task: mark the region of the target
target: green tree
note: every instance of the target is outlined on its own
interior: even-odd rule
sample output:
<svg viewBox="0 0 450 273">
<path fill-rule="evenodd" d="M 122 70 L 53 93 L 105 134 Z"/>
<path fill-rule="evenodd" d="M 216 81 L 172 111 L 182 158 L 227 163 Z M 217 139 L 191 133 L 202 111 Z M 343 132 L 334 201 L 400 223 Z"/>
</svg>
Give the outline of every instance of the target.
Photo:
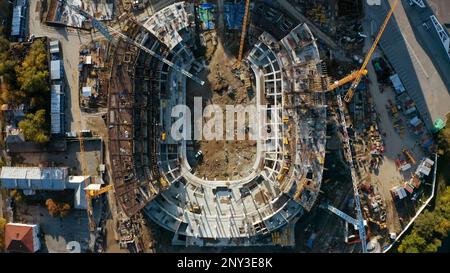
<svg viewBox="0 0 450 273">
<path fill-rule="evenodd" d="M 18 203 L 23 201 L 23 197 L 22 193 L 18 190 L 12 190 L 10 193 L 10 197 L 14 199 L 14 201 Z"/>
<path fill-rule="evenodd" d="M 425 239 L 421 237 L 421 236 L 414 232 L 413 232 L 402 240 L 402 242 L 398 249 L 399 253 L 421 253 L 425 249 L 426 243 Z"/>
<path fill-rule="evenodd" d="M 450 163 L 450 115 L 448 115 L 446 127 L 441 130 L 437 135 L 438 145 L 438 150 L 440 155 L 438 164 L 436 198 L 436 205 L 433 211 L 428 211 L 418 216 L 415 222 L 411 233 L 404 238 L 398 248 L 398 252 L 437 252 L 442 244 L 441 240 L 450 235 L 450 170 L 448 167 Z"/>
<path fill-rule="evenodd" d="M 442 151 L 444 154 L 444 151 L 450 151 L 450 129 L 448 126 L 440 131 L 437 138 L 438 138 L 438 143 L 439 147 Z"/>
<path fill-rule="evenodd" d="M 60 207 L 60 216 L 63 217 L 64 217 L 69 214 L 69 213 L 71 209 L 71 207 L 68 203 L 64 203 L 59 205 Z"/>
<path fill-rule="evenodd" d="M 47 109 L 50 94 L 50 90 L 48 81 L 49 77 L 46 46 L 42 40 L 36 40 L 31 46 L 29 50 L 22 44 L 15 44 L 11 45 L 8 40 L 0 36 L 0 102 L 14 105 L 18 105 L 24 103 L 32 109 Z M 27 56 L 23 55 L 28 51 Z"/>
<path fill-rule="evenodd" d="M 404 253 L 425 253 L 430 252 L 432 253 L 437 252 L 442 243 L 441 239 L 449 235 L 450 231 L 450 187 L 447 187 L 439 196 L 436 207 L 434 211 L 426 211 L 416 219 L 412 232 L 403 239 L 398 249 L 399 252 Z"/>
<path fill-rule="evenodd" d="M 10 102 L 12 94 L 13 95 L 17 93 L 13 91 L 18 89 L 15 69 L 17 65 L 17 61 L 11 59 L 10 52 L 10 44 L 7 39 L 0 35 L 0 103 L 12 103 Z"/>
<path fill-rule="evenodd" d="M 60 203 L 56 202 L 51 199 L 47 199 L 45 203 L 46 207 L 47 206 L 49 213 L 52 217 L 58 216 L 58 215 L 62 218 L 68 215 L 71 209 L 71 206 L 67 203 Z"/>
<path fill-rule="evenodd" d="M 7 59 L 8 57 L 8 52 L 10 48 L 10 44 L 8 40 L 2 35 L 0 35 L 0 60 L 3 61 Z"/>
<path fill-rule="evenodd" d="M 59 213 L 59 209 L 57 204 L 51 199 L 47 199 L 45 203 L 45 204 L 47 207 L 49 214 L 53 217 L 57 216 Z"/>
<path fill-rule="evenodd" d="M 5 247 L 5 241 L 4 243 L 5 233 L 5 227 L 7 222 L 6 219 L 0 217 L 0 252 L 3 252 Z"/>
<path fill-rule="evenodd" d="M 45 119 L 45 110 L 41 109 L 34 114 L 27 114 L 25 119 L 19 122 L 19 127 L 23 132 L 26 140 L 41 144 L 47 143 L 49 140 L 48 130 L 48 126 Z"/>
<path fill-rule="evenodd" d="M 13 60 L 8 60 L 0 61 L 0 84 L 1 82 L 0 91 L 0 102 L 10 104 L 17 105 L 24 101 L 26 94 L 22 91 L 19 88 L 16 76 L 16 72 L 15 69 L 17 65 L 17 61 Z"/>
<path fill-rule="evenodd" d="M 31 108 L 43 108 L 45 109 L 48 103 L 50 94 L 49 81 L 49 74 L 47 62 L 47 53 L 45 45 L 42 40 L 35 40 L 21 65 L 16 67 L 17 80 L 20 85 L 20 90 L 24 92 Z"/>
</svg>

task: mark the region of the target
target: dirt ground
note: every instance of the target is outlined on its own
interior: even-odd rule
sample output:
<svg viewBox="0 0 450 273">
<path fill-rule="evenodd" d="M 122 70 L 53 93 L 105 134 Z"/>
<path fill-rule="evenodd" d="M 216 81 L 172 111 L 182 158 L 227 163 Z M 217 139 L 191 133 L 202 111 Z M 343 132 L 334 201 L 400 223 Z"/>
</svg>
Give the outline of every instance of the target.
<svg viewBox="0 0 450 273">
<path fill-rule="evenodd" d="M 112 220 L 110 218 L 108 221 L 107 219 L 106 230 L 107 230 L 106 235 L 106 248 L 105 252 L 108 253 L 128 253 L 127 249 L 121 249 L 118 244 L 114 235 L 113 229 L 115 228 Z"/>
<path fill-rule="evenodd" d="M 12 162 L 13 166 L 41 166 L 70 167 L 70 175 L 81 175 L 82 171 L 80 165 L 81 156 L 79 142 L 67 142 L 67 151 L 63 152 L 52 152 L 30 153 L 21 153 L 20 155 L 13 157 Z M 84 145 L 85 149 L 84 155 L 85 161 L 90 163 L 86 166 L 86 170 L 89 175 L 98 175 L 98 167 L 102 162 L 102 157 L 100 148 L 101 144 L 100 140 L 95 140 L 91 141 L 85 141 Z"/>
<path fill-rule="evenodd" d="M 383 141 L 386 143 L 385 156 L 377 174 L 372 174 L 372 180 L 386 203 L 386 221 L 389 232 L 397 232 L 401 230 L 401 226 L 398 213 L 390 192 L 394 186 L 402 185 L 405 180 L 409 179 L 410 173 L 401 174 L 397 169 L 395 163 L 396 156 L 402 153 L 402 147 L 409 148 L 418 163 L 424 157 L 423 153 L 416 143 L 417 137 L 412 134 L 406 129 L 403 137 L 396 133 L 388 113 L 383 107 L 388 103 L 388 99 L 394 100 L 394 91 L 390 88 L 385 88 L 386 92 L 380 93 L 373 66 L 369 63 L 368 67 L 369 75 L 372 81 L 369 89 L 374 99 L 376 112 L 380 114 L 380 122 L 379 126 L 386 134 Z M 412 166 L 411 171 L 416 169 L 417 165 Z"/>
<path fill-rule="evenodd" d="M 226 105 L 247 105 L 256 103 L 256 99 L 248 94 L 243 83 L 233 72 L 233 67 L 236 60 L 235 56 L 231 55 L 232 50 L 224 47 L 234 43 L 227 41 L 227 44 L 222 43 L 220 37 L 216 47 L 210 40 L 207 44 L 207 52 L 213 52 L 209 62 L 199 76 L 206 80 L 205 86 L 200 86 L 190 81 L 188 82 L 187 99 L 188 106 L 193 110 L 193 97 L 202 97 L 203 105 L 203 110 L 206 105 L 214 104 L 218 105 L 224 110 Z M 244 140 L 240 141 L 234 140 L 226 141 L 222 140 L 216 141 L 205 141 L 201 140 L 194 143 L 195 151 L 201 150 L 203 153 L 203 160 L 194 166 L 197 176 L 206 178 L 210 180 L 215 179 L 238 179 L 247 176 L 256 158 L 256 141 Z"/>
</svg>

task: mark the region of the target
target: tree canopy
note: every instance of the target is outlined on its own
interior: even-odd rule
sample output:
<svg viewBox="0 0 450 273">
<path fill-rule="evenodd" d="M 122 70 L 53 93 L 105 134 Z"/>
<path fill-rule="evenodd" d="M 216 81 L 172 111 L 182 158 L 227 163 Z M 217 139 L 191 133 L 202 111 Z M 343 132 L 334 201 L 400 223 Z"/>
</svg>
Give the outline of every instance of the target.
<svg viewBox="0 0 450 273">
<path fill-rule="evenodd" d="M 442 193 L 435 210 L 431 212 L 429 211 L 425 212 L 416 219 L 412 232 L 403 239 L 398 249 L 399 252 L 404 253 L 426 253 L 437 252 L 442 243 L 441 239 L 449 235 L 450 231 L 450 187 L 446 187 L 448 188 Z"/>
<path fill-rule="evenodd" d="M 57 216 L 64 217 L 70 213 L 71 207 L 68 203 L 58 203 L 54 201 L 51 199 L 47 199 L 45 203 L 45 204 L 47 207 L 50 215 L 53 217 Z"/>
<path fill-rule="evenodd" d="M 1 82 L 0 91 L 0 97 L 1 103 L 9 103 L 14 100 L 13 95 L 18 88 L 16 73 L 15 69 L 17 65 L 17 61 L 11 58 L 10 53 L 10 44 L 7 39 L 0 35 L 0 84 Z"/>
<path fill-rule="evenodd" d="M 0 92 L 0 102 L 15 105 L 26 104 L 33 111 L 40 109 L 48 109 L 50 92 L 49 83 L 49 74 L 48 67 L 46 46 L 43 40 L 39 39 L 35 40 L 28 50 L 23 44 L 10 44 L 9 41 L 0 35 Z"/>
<path fill-rule="evenodd" d="M 47 207 L 49 214 L 53 217 L 57 215 L 59 213 L 57 204 L 51 199 L 47 199 L 45 203 L 45 204 Z"/>
<path fill-rule="evenodd" d="M 19 122 L 19 128 L 22 130 L 26 140 L 41 144 L 47 143 L 49 140 L 49 132 L 45 117 L 46 111 L 42 109 L 33 114 L 27 114 L 25 119 Z"/>
<path fill-rule="evenodd" d="M 422 253 L 437 252 L 442 244 L 441 240 L 450 235 L 450 185 L 447 184 L 450 180 L 450 171 L 448 167 L 450 163 L 450 116 L 448 117 L 446 128 L 442 129 L 437 136 L 439 148 L 442 150 L 442 155 L 439 159 L 437 177 L 438 184 L 437 197 L 435 208 L 433 211 L 427 211 L 417 217 L 411 233 L 404 238 L 398 248 L 398 251 L 402 253 Z"/>
<path fill-rule="evenodd" d="M 47 63 L 47 54 L 45 46 L 42 40 L 36 40 L 32 45 L 27 55 L 21 65 L 16 67 L 17 80 L 20 85 L 20 89 L 27 97 L 22 99 L 28 100 L 29 106 L 32 108 L 46 108 L 46 104 L 50 95 L 49 81 L 49 73 Z"/>
<path fill-rule="evenodd" d="M 5 247 L 4 243 L 5 231 L 5 227 L 7 222 L 6 219 L 0 217 L 0 252 L 3 252 Z"/>
<path fill-rule="evenodd" d="M 11 43 L 0 34 L 0 104 L 8 104 L 14 107 L 25 103 L 29 113 L 24 120 L 19 123 L 19 127 L 22 129 L 26 139 L 40 144 L 48 142 L 49 138 L 49 128 L 45 112 L 49 109 L 50 95 L 49 76 L 46 46 L 43 39 L 37 39 L 28 47 L 23 44 Z"/>
</svg>

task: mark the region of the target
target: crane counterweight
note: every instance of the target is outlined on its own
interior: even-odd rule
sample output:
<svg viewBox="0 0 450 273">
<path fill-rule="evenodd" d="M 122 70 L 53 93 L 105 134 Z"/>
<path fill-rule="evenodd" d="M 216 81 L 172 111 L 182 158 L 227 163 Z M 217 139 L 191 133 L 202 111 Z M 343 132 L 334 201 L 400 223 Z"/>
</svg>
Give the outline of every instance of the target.
<svg viewBox="0 0 450 273">
<path fill-rule="evenodd" d="M 344 101 L 348 103 L 350 102 L 356 89 L 361 81 L 363 76 L 367 75 L 368 72 L 366 68 L 368 64 L 371 59 L 373 54 L 390 19 L 397 5 L 399 0 L 395 0 L 388 13 L 370 49 L 367 53 L 363 62 L 359 70 L 355 71 L 343 78 L 339 80 L 334 82 L 328 86 L 326 91 L 331 91 L 348 83 L 353 81 L 344 98 Z"/>
</svg>

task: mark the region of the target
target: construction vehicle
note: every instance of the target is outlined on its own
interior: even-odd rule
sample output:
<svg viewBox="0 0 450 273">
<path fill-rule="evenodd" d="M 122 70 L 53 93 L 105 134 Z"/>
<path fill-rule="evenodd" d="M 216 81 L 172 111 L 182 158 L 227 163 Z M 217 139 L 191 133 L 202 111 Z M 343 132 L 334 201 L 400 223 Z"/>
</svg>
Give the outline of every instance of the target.
<svg viewBox="0 0 450 273">
<path fill-rule="evenodd" d="M 366 55 L 363 63 L 358 71 L 355 71 L 343 78 L 339 80 L 334 82 L 327 87 L 327 91 L 331 91 L 348 83 L 353 81 L 351 85 L 344 98 L 344 101 L 348 103 L 350 102 L 356 89 L 361 81 L 362 77 L 368 74 L 366 67 L 369 62 L 387 25 L 397 5 L 399 0 L 395 0 L 395 1 L 387 15 L 370 49 Z"/>
<path fill-rule="evenodd" d="M 280 172 L 277 177 L 277 179 L 280 183 L 281 182 L 283 181 L 285 177 L 285 173 L 284 172 Z"/>
<path fill-rule="evenodd" d="M 134 41 L 134 40 L 115 29 L 111 27 L 104 25 L 87 12 L 76 6 L 71 4 L 66 3 L 62 0 L 58 0 L 63 4 L 66 4 L 69 8 L 86 18 L 91 22 L 93 27 L 99 31 L 106 39 L 112 43 L 116 42 L 115 41 L 111 32 L 115 34 L 120 37 L 128 43 L 135 46 L 164 63 L 175 70 L 181 73 L 187 77 L 193 80 L 203 86 L 205 82 L 184 69 L 172 62 L 168 60 L 152 50 Z M 142 26 L 139 22 L 135 21 L 136 24 Z"/>
<path fill-rule="evenodd" d="M 246 89 L 246 90 L 250 90 L 252 88 L 252 84 L 249 78 L 250 77 L 245 77 L 244 84 L 244 85 Z"/>
<path fill-rule="evenodd" d="M 286 173 L 288 173 L 289 169 L 289 165 L 285 165 L 280 171 L 277 177 L 277 180 L 280 182 L 284 180 Z"/>
<path fill-rule="evenodd" d="M 236 68 L 240 68 L 242 62 L 244 49 L 246 35 L 247 33 L 247 29 L 248 21 L 250 13 L 250 0 L 246 0 L 245 6 L 245 10 L 243 20 L 242 27 L 242 31 L 240 39 L 240 44 L 239 48 L 238 57 L 236 65 Z"/>
<path fill-rule="evenodd" d="M 202 211 L 200 206 L 197 204 L 193 205 L 195 204 L 191 205 L 188 209 L 191 213 L 200 214 L 201 214 L 201 210 Z"/>
<path fill-rule="evenodd" d="M 393 117 L 397 116 L 398 112 L 397 106 L 394 104 L 392 102 L 389 98 L 388 100 L 389 106 L 392 116 L 395 116 Z"/>
<path fill-rule="evenodd" d="M 194 156 L 196 160 L 201 160 L 203 157 L 203 153 L 200 149 Z"/>
<path fill-rule="evenodd" d="M 415 164 L 417 163 L 415 159 L 409 150 L 405 148 L 403 148 L 402 151 L 408 159 L 410 163 L 414 165 Z"/>
<path fill-rule="evenodd" d="M 160 183 L 164 188 L 168 188 L 170 184 L 166 178 L 162 177 L 160 177 Z"/>
<path fill-rule="evenodd" d="M 385 229 L 387 228 L 387 224 L 385 222 L 381 222 L 376 220 L 372 218 L 368 218 L 368 221 L 375 224 L 381 229 Z"/>
</svg>

